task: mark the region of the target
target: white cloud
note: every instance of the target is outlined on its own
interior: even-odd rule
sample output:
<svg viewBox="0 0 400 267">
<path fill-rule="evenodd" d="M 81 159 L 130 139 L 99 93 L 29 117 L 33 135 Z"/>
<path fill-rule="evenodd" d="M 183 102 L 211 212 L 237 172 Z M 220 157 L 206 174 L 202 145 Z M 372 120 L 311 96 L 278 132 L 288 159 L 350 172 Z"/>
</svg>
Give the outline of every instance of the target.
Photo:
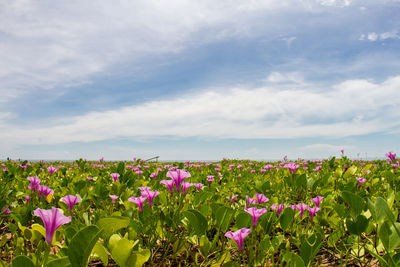
<svg viewBox="0 0 400 267">
<path fill-rule="evenodd" d="M 341 7 L 347 7 L 351 5 L 352 3 L 352 1 L 348 0 L 317 0 L 321 5 L 328 6 Z"/>
<path fill-rule="evenodd" d="M 101 112 L 91 112 L 84 115 L 70 118 L 60 118 L 61 123 L 42 128 L 26 128 L 6 125 L 8 130 L 0 132 L 0 140 L 8 144 L 55 144 L 73 142 L 89 142 L 124 137 L 133 137 L 148 138 L 160 136 L 230 138 L 290 138 L 313 137 L 329 137 L 333 138 L 391 131 L 400 127 L 400 115 L 397 110 L 400 105 L 400 75 L 378 84 L 365 80 L 349 80 L 322 91 L 315 87 L 305 89 L 302 85 L 287 90 L 279 85 L 256 88 L 223 88 L 183 95 L 179 98 L 153 101 L 139 105 Z"/>
<path fill-rule="evenodd" d="M 375 32 L 371 32 L 367 34 L 361 34 L 359 38 L 359 40 L 363 41 L 364 40 L 368 40 L 372 42 L 380 40 L 381 41 L 383 41 L 389 39 L 400 39 L 400 36 L 397 30 L 392 30 L 394 31 L 379 33 L 379 34 Z"/>
</svg>

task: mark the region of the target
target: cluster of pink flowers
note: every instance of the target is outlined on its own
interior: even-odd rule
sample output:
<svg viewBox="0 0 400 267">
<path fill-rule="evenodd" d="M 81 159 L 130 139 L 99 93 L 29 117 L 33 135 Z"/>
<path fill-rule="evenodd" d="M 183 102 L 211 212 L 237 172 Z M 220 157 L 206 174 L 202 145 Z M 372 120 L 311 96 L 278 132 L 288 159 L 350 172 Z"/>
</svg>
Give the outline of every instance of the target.
<svg viewBox="0 0 400 267">
<path fill-rule="evenodd" d="M 146 201 L 144 200 L 148 200 L 148 204 L 150 208 L 152 206 L 152 202 L 155 197 L 161 193 L 158 191 L 150 191 L 151 188 L 147 187 L 139 187 L 139 188 L 141 191 L 141 196 L 137 197 L 131 196 L 133 197 L 128 198 L 128 200 L 136 204 L 139 208 L 140 212 L 143 212 L 143 203 Z"/>
</svg>

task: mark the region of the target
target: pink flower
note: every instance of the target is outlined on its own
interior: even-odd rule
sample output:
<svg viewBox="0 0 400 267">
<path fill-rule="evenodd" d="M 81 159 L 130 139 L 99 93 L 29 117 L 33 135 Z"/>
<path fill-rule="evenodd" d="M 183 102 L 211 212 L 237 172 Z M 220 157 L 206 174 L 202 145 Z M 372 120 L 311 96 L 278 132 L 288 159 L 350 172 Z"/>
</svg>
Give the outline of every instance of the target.
<svg viewBox="0 0 400 267">
<path fill-rule="evenodd" d="M 180 190 L 180 186 L 184 179 L 191 177 L 190 173 L 186 171 L 178 169 L 175 171 L 168 171 L 166 175 L 167 177 L 171 178 L 175 185 L 177 192 L 181 191 Z"/>
<path fill-rule="evenodd" d="M 365 178 L 361 177 L 356 177 L 357 181 L 358 179 L 359 185 L 360 186 L 365 182 L 367 181 Z"/>
<path fill-rule="evenodd" d="M 314 216 L 315 216 L 316 212 L 318 212 L 321 208 L 317 206 L 317 207 L 310 208 L 309 206 L 308 211 L 309 211 L 311 218 L 312 221 Z"/>
<path fill-rule="evenodd" d="M 35 177 L 27 177 L 27 180 L 31 181 L 30 182 L 29 186 L 28 184 L 28 189 L 31 189 L 34 193 L 37 188 L 38 190 L 38 187 L 41 181 L 37 176 L 33 176 Z"/>
<path fill-rule="evenodd" d="M 79 196 L 67 195 L 68 196 L 64 196 L 61 200 L 62 201 L 68 205 L 70 213 L 72 210 L 74 205 L 81 201 L 80 197 Z"/>
<path fill-rule="evenodd" d="M 55 232 L 61 225 L 69 223 L 71 220 L 71 216 L 68 217 L 64 216 L 60 210 L 52 206 L 51 210 L 47 210 L 38 208 L 34 211 L 34 216 L 40 217 L 42 219 L 46 232 L 46 239 L 45 237 L 46 242 L 50 245 L 52 241 Z"/>
<path fill-rule="evenodd" d="M 161 179 L 160 184 L 163 184 L 166 185 L 169 189 L 171 195 L 173 193 L 173 189 L 174 181 L 172 180 L 162 180 Z"/>
<path fill-rule="evenodd" d="M 302 218 L 304 211 L 308 209 L 308 205 L 304 204 L 305 203 L 301 203 L 296 205 L 296 209 L 300 211 L 300 219 Z"/>
<path fill-rule="evenodd" d="M 51 166 L 50 165 L 47 169 L 50 175 L 51 175 L 59 169 L 56 168 Z"/>
<path fill-rule="evenodd" d="M 246 208 L 248 208 L 249 204 L 257 204 L 257 200 L 249 197 L 249 196 L 246 195 L 247 205 L 246 203 Z"/>
<path fill-rule="evenodd" d="M 185 194 L 187 189 L 193 185 L 194 184 L 184 181 L 181 183 L 183 196 Z"/>
<path fill-rule="evenodd" d="M 290 173 L 295 174 L 296 171 L 299 166 L 299 165 L 293 162 L 290 162 L 284 165 L 284 167 L 288 169 Z"/>
<path fill-rule="evenodd" d="M 44 194 L 44 198 L 45 198 L 50 194 L 54 194 L 54 191 L 48 187 L 43 185 L 39 185 L 38 188 L 37 187 L 40 197 L 41 198 Z"/>
<path fill-rule="evenodd" d="M 152 206 L 152 202 L 155 197 L 161 193 L 159 191 L 155 191 L 145 190 L 143 191 L 142 192 L 142 197 L 143 197 L 147 198 L 149 206 L 150 207 Z"/>
<path fill-rule="evenodd" d="M 229 196 L 225 197 L 230 200 L 233 204 L 235 204 L 235 200 L 234 199 L 239 195 L 236 194 L 231 197 L 227 197 Z"/>
<path fill-rule="evenodd" d="M 133 197 L 128 198 L 128 201 L 130 201 L 136 204 L 137 205 L 138 205 L 140 212 L 143 212 L 143 204 L 146 199 L 147 198 L 142 196 L 140 197 L 135 197 L 131 196 Z"/>
<path fill-rule="evenodd" d="M 32 198 L 29 196 L 24 196 L 24 198 L 26 199 L 26 203 L 28 206 L 29 200 Z"/>
<path fill-rule="evenodd" d="M 258 209 L 255 207 L 251 207 L 253 208 L 245 208 L 245 211 L 251 215 L 252 216 L 253 226 L 254 228 L 256 225 L 257 221 L 261 215 L 268 211 L 267 210 L 266 208 Z"/>
<path fill-rule="evenodd" d="M 311 202 L 314 202 L 317 207 L 319 207 L 321 202 L 324 198 L 323 196 L 318 196 L 309 200 L 313 201 Z"/>
<path fill-rule="evenodd" d="M 87 177 L 87 180 L 90 181 L 94 178 L 91 177 Z"/>
<path fill-rule="evenodd" d="M 276 205 L 278 204 L 272 204 L 270 208 L 271 208 L 271 209 L 276 211 L 278 216 L 279 216 L 282 211 L 284 208 L 284 204 L 280 203 L 282 204 Z"/>
<path fill-rule="evenodd" d="M 396 153 L 392 153 L 391 151 L 385 154 L 385 156 L 389 158 L 391 161 L 395 161 L 396 155 Z"/>
<path fill-rule="evenodd" d="M 261 204 L 269 201 L 269 198 L 268 198 L 263 194 L 256 193 L 255 196 L 258 203 L 259 204 Z"/>
<path fill-rule="evenodd" d="M 113 179 L 114 182 L 118 181 L 118 180 L 120 176 L 120 174 L 118 173 L 112 173 L 110 174 Z"/>
<path fill-rule="evenodd" d="M 196 188 L 198 192 L 204 185 L 205 184 L 199 183 L 195 183 L 193 184 Z"/>
<path fill-rule="evenodd" d="M 150 178 L 156 179 L 157 173 L 151 173 L 150 176 Z"/>
<path fill-rule="evenodd" d="M 244 238 L 250 234 L 251 233 L 251 229 L 246 228 L 242 228 L 235 232 L 228 231 L 225 235 L 225 236 L 234 240 L 237 244 L 239 248 L 239 250 L 243 250 L 243 244 Z"/>
<path fill-rule="evenodd" d="M 5 206 L 2 208 L 2 213 L 3 215 L 7 215 L 11 213 L 11 210 Z"/>
<path fill-rule="evenodd" d="M 115 203 L 115 200 L 119 197 L 116 195 L 109 195 L 110 199 L 111 197 L 112 203 Z"/>
<path fill-rule="evenodd" d="M 261 173 L 263 174 L 267 171 L 265 169 L 261 169 Z"/>
<path fill-rule="evenodd" d="M 207 180 L 209 183 L 210 185 L 213 180 L 214 180 L 214 176 L 213 175 L 209 175 L 208 177 L 207 175 Z"/>
</svg>

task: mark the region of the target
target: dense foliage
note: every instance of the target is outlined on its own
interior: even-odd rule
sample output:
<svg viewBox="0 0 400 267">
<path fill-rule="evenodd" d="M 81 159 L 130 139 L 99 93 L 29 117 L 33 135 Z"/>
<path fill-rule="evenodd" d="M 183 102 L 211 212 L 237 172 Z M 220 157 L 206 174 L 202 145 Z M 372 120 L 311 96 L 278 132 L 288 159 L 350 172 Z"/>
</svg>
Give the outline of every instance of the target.
<svg viewBox="0 0 400 267">
<path fill-rule="evenodd" d="M 400 266 L 400 223 L 398 214 L 400 195 L 400 167 L 395 154 L 387 153 L 388 160 L 371 161 L 351 160 L 344 156 L 327 160 L 263 162 L 225 159 L 215 163 L 199 162 L 172 163 L 147 162 L 140 160 L 125 162 L 88 161 L 81 159 L 74 162 L 2 162 L 0 170 L 0 235 L 1 265 L 26 266 L 66 266 L 109 265 L 114 266 L 171 265 L 194 266 L 271 266 L 288 264 L 294 266 L 309 266 L 325 264 L 340 265 L 365 265 Z"/>
</svg>

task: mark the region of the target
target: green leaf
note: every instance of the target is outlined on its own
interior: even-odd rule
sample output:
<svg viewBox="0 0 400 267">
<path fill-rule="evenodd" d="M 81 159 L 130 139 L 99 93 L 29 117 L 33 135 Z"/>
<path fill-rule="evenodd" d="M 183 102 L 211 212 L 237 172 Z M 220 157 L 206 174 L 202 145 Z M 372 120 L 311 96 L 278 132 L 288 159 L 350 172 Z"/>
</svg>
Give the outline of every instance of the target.
<svg viewBox="0 0 400 267">
<path fill-rule="evenodd" d="M 144 249 L 137 251 L 133 251 L 131 255 L 128 259 L 126 263 L 126 266 L 133 267 L 139 267 L 143 266 L 144 263 L 147 262 L 151 255 L 150 250 L 148 249 Z"/>
<path fill-rule="evenodd" d="M 288 226 L 292 223 L 294 216 L 294 210 L 292 208 L 288 207 L 286 208 L 285 208 L 281 215 L 279 219 L 280 219 L 280 224 L 284 232 L 286 230 Z"/>
<path fill-rule="evenodd" d="M 98 241 L 95 245 L 91 253 L 91 256 L 98 257 L 103 262 L 104 266 L 107 266 L 108 264 L 108 254 L 106 249 L 101 242 Z"/>
<path fill-rule="evenodd" d="M 322 243 L 322 237 L 321 233 L 317 232 L 315 232 L 308 237 L 305 235 L 301 236 L 301 239 L 300 254 L 306 266 L 310 264 L 319 250 Z"/>
<path fill-rule="evenodd" d="M 349 219 L 346 220 L 346 225 L 350 234 L 359 235 L 360 235 L 367 229 L 369 221 L 368 220 L 365 216 L 361 215 L 358 215 L 355 221 L 354 220 L 349 218 Z"/>
<path fill-rule="evenodd" d="M 46 267 L 62 267 L 71 266 L 71 264 L 69 259 L 66 255 L 65 257 L 63 257 L 51 260 L 47 263 Z"/>
<path fill-rule="evenodd" d="M 130 221 L 128 217 L 114 216 L 113 217 L 109 217 L 100 219 L 97 223 L 98 227 L 103 230 L 103 232 L 102 236 L 104 239 L 108 239 L 110 235 L 119 230 L 128 226 Z"/>
<path fill-rule="evenodd" d="M 400 245 L 400 237 L 395 229 L 395 227 L 399 227 L 400 223 L 395 223 L 395 225 L 390 226 L 390 223 L 386 220 L 381 226 L 379 230 L 378 235 L 383 244 L 385 248 L 389 253 Z"/>
<path fill-rule="evenodd" d="M 232 220 L 235 213 L 235 211 L 230 208 L 223 206 L 219 208 L 218 208 L 216 216 L 217 225 L 220 229 L 222 232 L 226 232 Z"/>
<path fill-rule="evenodd" d="M 249 226 L 251 225 L 252 221 L 251 215 L 246 212 L 242 212 L 237 215 L 236 220 L 235 226 L 238 228 L 250 227 Z"/>
<path fill-rule="evenodd" d="M 352 217 L 354 218 L 362 212 L 364 207 L 364 200 L 360 197 L 351 192 L 347 191 L 343 191 L 342 194 L 343 199 L 350 205 L 350 210 L 353 212 Z"/>
<path fill-rule="evenodd" d="M 210 242 L 207 237 L 206 235 L 202 235 L 200 238 L 200 242 L 199 243 L 201 251 L 205 257 L 207 257 L 209 252 L 210 246 Z"/>
<path fill-rule="evenodd" d="M 305 266 L 305 264 L 302 258 L 298 255 L 292 252 L 289 252 L 289 251 L 285 253 L 283 257 L 283 262 L 285 262 L 288 264 L 285 266 L 290 266 L 301 267 Z"/>
<path fill-rule="evenodd" d="M 74 236 L 70 242 L 67 252 L 67 254 L 73 267 L 79 266 L 83 267 L 87 266 L 87 263 L 92 250 L 100 235 L 102 231 L 95 225 L 91 225 L 86 227 L 81 230 Z"/>
<path fill-rule="evenodd" d="M 200 235 L 198 236 L 205 234 L 208 224 L 207 220 L 201 213 L 196 210 L 186 210 L 188 211 L 184 211 L 183 214 L 189 221 L 189 223 L 197 235 Z"/>
<path fill-rule="evenodd" d="M 126 263 L 128 259 L 131 254 L 134 244 L 134 242 L 125 238 L 121 238 L 113 247 L 111 253 L 112 257 L 118 265 L 122 267 L 129 266 L 131 265 L 126 265 Z"/>
<path fill-rule="evenodd" d="M 377 223 L 383 221 L 387 216 L 389 220 L 394 221 L 395 221 L 395 219 L 393 213 L 391 212 L 387 203 L 383 198 L 379 197 L 378 197 L 375 202 L 375 206 L 376 218 Z"/>
<path fill-rule="evenodd" d="M 31 259 L 26 256 L 22 255 L 15 257 L 14 260 L 12 262 L 12 267 L 35 267 L 35 266 Z"/>
</svg>

